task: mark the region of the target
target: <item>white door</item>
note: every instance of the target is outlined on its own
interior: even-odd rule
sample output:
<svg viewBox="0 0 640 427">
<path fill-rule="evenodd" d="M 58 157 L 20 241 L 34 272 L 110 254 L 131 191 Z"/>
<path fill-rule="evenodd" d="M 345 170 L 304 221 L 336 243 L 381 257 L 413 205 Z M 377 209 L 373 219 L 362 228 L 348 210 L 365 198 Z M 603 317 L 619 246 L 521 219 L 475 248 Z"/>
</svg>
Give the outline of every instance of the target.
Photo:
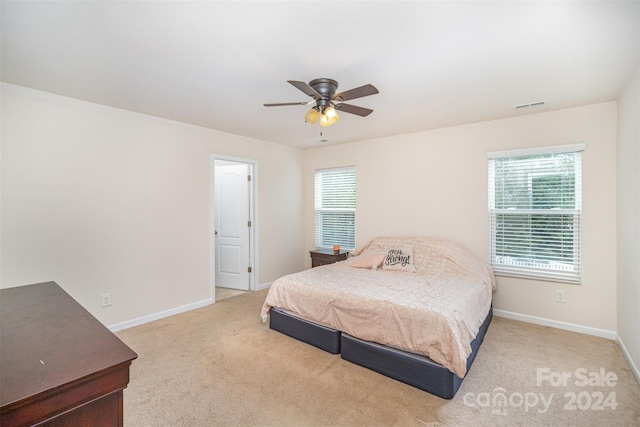
<svg viewBox="0 0 640 427">
<path fill-rule="evenodd" d="M 249 231 L 250 223 L 250 197 L 249 164 L 225 162 L 215 162 L 214 188 L 215 220 L 215 286 L 243 290 L 250 290 L 250 276 L 249 272 L 250 262 L 250 235 Z"/>
</svg>

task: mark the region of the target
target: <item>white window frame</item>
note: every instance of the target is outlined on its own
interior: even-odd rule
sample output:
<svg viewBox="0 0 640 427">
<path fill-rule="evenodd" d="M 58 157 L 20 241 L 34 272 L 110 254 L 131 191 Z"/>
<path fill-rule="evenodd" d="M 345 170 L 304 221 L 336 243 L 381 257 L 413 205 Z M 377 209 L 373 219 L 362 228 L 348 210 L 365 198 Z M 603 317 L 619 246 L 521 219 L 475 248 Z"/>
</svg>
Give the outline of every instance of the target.
<svg viewBox="0 0 640 427">
<path fill-rule="evenodd" d="M 355 166 L 347 166 L 343 167 L 316 170 L 314 176 L 314 192 L 315 196 L 314 200 L 315 210 L 315 243 L 317 248 L 331 248 L 335 245 L 339 245 L 344 249 L 351 250 L 355 249 L 356 208 L 354 203 L 354 207 L 344 206 L 334 206 L 328 207 L 322 205 L 322 194 L 323 190 L 321 181 L 319 180 L 322 174 L 329 173 L 336 173 L 353 172 L 354 176 L 353 186 L 347 185 L 343 188 L 340 188 L 340 184 L 336 187 L 331 188 L 332 191 L 344 191 L 352 193 L 355 198 L 356 184 L 355 179 L 356 170 Z M 347 234 L 334 232 L 335 238 L 326 240 L 323 238 L 325 235 L 323 228 L 324 221 L 320 220 L 324 213 L 331 214 L 336 214 L 347 213 L 353 217 L 353 223 Z"/>
<path fill-rule="evenodd" d="M 582 153 L 586 147 L 585 143 L 567 145 L 495 152 L 488 153 L 489 175 L 489 229 L 490 259 L 491 265 L 496 275 L 537 279 L 578 284 L 581 282 L 581 240 L 582 231 L 581 226 L 582 206 Z M 574 189 L 575 204 L 573 209 L 559 208 L 546 209 L 534 208 L 532 200 L 528 209 L 519 208 L 495 209 L 495 189 L 496 185 L 495 166 L 495 159 L 515 158 L 529 156 L 542 156 L 561 153 L 579 153 L 575 158 L 574 169 Z M 573 228 L 572 263 L 555 262 L 551 260 L 537 262 L 531 259 L 527 260 L 518 257 L 498 256 L 497 251 L 497 224 L 499 215 L 525 216 L 570 216 Z M 554 171 L 539 172 L 533 171 L 527 177 L 529 198 L 533 197 L 533 176 L 554 175 Z"/>
</svg>

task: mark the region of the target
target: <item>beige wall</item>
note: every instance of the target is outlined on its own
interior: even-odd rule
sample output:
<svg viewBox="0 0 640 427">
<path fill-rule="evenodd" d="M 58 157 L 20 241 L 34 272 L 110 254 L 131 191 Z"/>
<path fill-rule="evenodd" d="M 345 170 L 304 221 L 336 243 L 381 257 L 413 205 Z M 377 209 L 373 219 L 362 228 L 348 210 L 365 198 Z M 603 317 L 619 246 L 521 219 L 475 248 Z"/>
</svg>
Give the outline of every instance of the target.
<svg viewBox="0 0 640 427">
<path fill-rule="evenodd" d="M 1 288 L 54 280 L 104 323 L 111 325 L 206 300 L 211 297 L 210 274 L 210 157 L 215 154 L 252 159 L 258 162 L 258 214 L 259 284 L 265 284 L 280 276 L 303 268 L 301 151 L 291 148 L 6 84 L 2 84 L 2 183 Z M 101 309 L 101 294 L 112 293 L 112 307 Z"/>
<path fill-rule="evenodd" d="M 209 183 L 211 153 L 257 160 L 259 168 L 259 285 L 311 265 L 306 250 L 313 249 L 313 172 L 316 168 L 356 165 L 358 178 L 358 245 L 379 234 L 401 234 L 434 235 L 458 240 L 486 260 L 488 251 L 487 182 L 487 151 L 582 142 L 588 143 L 584 156 L 583 284 L 575 285 L 500 277 L 495 299 L 495 309 L 608 331 L 616 331 L 616 149 L 617 115 L 615 102 L 428 131 L 304 151 L 18 87 L 2 83 L 2 186 L 1 287 L 8 287 L 54 279 L 108 326 L 210 298 Z M 633 305 L 620 314 L 621 328 L 633 329 L 639 307 Z M 114 305 L 106 309 L 100 308 L 100 294 L 111 291 Z M 555 303 L 555 289 L 566 289 L 567 304 Z M 637 159 L 634 179 L 626 180 L 638 196 Z M 637 289 L 618 283 L 618 291 L 637 293 Z M 634 109 L 625 107 L 626 116 L 633 117 Z M 640 238 L 629 244 L 637 250 Z M 633 149 L 633 138 L 625 147 Z"/>
<path fill-rule="evenodd" d="M 465 245 L 482 258 L 488 259 L 487 170 L 487 152 L 491 151 L 582 142 L 588 143 L 583 158 L 583 283 L 578 285 L 499 277 L 494 306 L 500 310 L 598 329 L 612 333 L 616 330 L 616 102 L 611 102 L 576 108 L 440 129 L 379 139 L 313 149 L 304 151 L 305 201 L 305 249 L 313 249 L 313 173 L 315 169 L 355 164 L 357 176 L 357 244 L 361 245 L 376 235 L 429 235 L 450 238 Z M 555 303 L 555 289 L 566 290 L 566 304 Z"/>
<path fill-rule="evenodd" d="M 619 339 L 633 363 L 636 376 L 640 382 L 640 118 L 640 69 L 638 69 L 628 84 L 619 100 L 618 125 L 618 296 L 618 333 Z"/>
</svg>

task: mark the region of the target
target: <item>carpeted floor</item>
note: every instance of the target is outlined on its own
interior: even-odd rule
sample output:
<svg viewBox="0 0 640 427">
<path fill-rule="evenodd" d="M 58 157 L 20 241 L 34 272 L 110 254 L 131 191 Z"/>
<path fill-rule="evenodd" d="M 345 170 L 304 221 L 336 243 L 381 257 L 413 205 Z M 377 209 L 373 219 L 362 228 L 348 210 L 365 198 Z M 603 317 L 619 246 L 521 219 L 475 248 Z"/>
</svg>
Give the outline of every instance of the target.
<svg viewBox="0 0 640 427">
<path fill-rule="evenodd" d="M 260 291 L 226 299 L 210 306 L 122 331 L 116 334 L 140 355 L 132 364 L 130 383 L 124 394 L 125 426 L 422 426 L 640 426 L 640 389 L 616 343 L 609 340 L 495 317 L 475 362 L 454 399 L 444 400 L 346 361 L 271 330 L 260 321 L 259 312 L 267 291 Z"/>
</svg>

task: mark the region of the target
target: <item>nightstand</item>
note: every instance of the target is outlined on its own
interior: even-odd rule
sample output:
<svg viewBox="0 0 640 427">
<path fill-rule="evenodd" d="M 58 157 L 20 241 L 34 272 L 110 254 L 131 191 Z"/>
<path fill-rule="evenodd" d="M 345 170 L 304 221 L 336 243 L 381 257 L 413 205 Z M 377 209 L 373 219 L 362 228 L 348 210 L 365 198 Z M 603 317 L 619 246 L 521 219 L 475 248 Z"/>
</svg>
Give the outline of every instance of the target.
<svg viewBox="0 0 640 427">
<path fill-rule="evenodd" d="M 346 260 L 348 255 L 348 251 L 342 249 L 337 253 L 334 252 L 333 249 L 327 248 L 321 248 L 310 251 L 310 255 L 312 260 L 312 268 L 323 265 L 330 264 L 340 261 Z"/>
</svg>

